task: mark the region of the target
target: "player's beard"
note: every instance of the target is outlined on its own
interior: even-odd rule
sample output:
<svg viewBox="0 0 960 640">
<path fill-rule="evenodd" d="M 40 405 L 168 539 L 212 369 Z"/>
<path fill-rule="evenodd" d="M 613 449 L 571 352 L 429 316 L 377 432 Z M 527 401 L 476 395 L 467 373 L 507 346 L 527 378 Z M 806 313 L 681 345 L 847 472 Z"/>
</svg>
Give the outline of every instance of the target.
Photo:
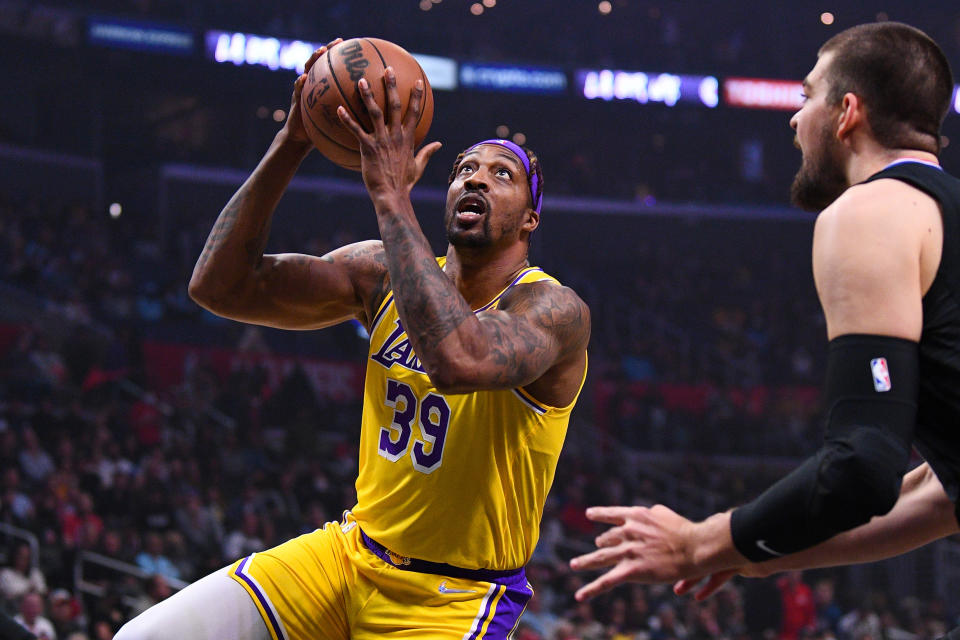
<svg viewBox="0 0 960 640">
<path fill-rule="evenodd" d="M 457 224 L 455 211 L 446 226 L 446 233 L 448 242 L 455 247 L 470 248 L 484 248 L 492 245 L 491 233 L 489 221 L 489 212 L 483 216 L 479 223 L 467 228 L 462 228 Z"/>
<path fill-rule="evenodd" d="M 802 164 L 791 185 L 791 202 L 804 210 L 818 212 L 832 204 L 849 186 L 840 154 L 840 144 L 833 136 L 830 128 L 827 124 L 821 131 L 819 143 L 815 147 L 804 152 Z"/>
</svg>

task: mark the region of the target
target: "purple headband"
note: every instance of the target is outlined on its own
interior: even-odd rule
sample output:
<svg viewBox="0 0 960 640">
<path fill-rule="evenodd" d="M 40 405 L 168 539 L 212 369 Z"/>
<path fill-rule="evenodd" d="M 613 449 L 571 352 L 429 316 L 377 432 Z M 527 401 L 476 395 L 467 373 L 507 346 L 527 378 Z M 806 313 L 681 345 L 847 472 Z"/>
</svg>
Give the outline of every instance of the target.
<svg viewBox="0 0 960 640">
<path fill-rule="evenodd" d="M 525 151 L 518 145 L 511 141 L 503 139 L 489 139 L 477 143 L 468 148 L 464 153 L 468 153 L 477 147 L 484 144 L 499 145 L 508 149 L 520 160 L 530 181 L 530 187 L 532 200 L 535 204 L 534 209 L 540 214 L 542 203 L 542 193 L 537 198 L 538 182 L 538 178 L 536 173 L 531 173 L 530 161 Z"/>
</svg>

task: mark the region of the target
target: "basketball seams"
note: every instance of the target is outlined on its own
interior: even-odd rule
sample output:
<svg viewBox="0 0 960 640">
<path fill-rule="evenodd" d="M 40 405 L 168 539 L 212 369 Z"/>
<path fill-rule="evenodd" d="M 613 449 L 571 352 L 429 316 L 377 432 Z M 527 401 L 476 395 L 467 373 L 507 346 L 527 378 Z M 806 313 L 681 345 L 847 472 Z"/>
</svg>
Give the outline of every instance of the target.
<svg viewBox="0 0 960 640">
<path fill-rule="evenodd" d="M 428 98 L 432 100 L 432 92 L 428 90 L 429 83 L 421 66 L 417 63 L 418 69 L 424 84 L 424 98 L 417 121 L 415 125 L 415 132 L 419 127 L 420 123 L 426 110 L 426 103 Z M 380 59 L 384 69 L 388 66 L 382 53 L 375 43 L 366 37 L 362 39 L 367 42 L 373 47 Z M 394 45 L 404 51 L 399 45 Z M 412 59 L 414 57 L 407 52 Z"/>
<path fill-rule="evenodd" d="M 314 146 L 336 164 L 349 169 L 360 169 L 360 154 L 358 149 L 346 137 L 349 131 L 337 118 L 331 119 L 330 109 L 338 104 L 345 106 L 353 118 L 365 132 L 370 132 L 361 112 L 366 113 L 362 105 L 352 105 L 353 98 L 348 99 L 349 78 L 370 77 L 376 74 L 375 60 L 379 58 L 381 65 L 380 74 L 390 64 L 402 67 L 405 80 L 402 85 L 410 88 L 409 79 L 416 76 L 411 65 L 415 65 L 425 88 L 421 109 L 415 123 L 414 135 L 421 141 L 427 132 L 419 130 L 428 128 L 433 114 L 434 102 L 424 70 L 414 58 L 400 46 L 388 41 L 375 38 L 359 37 L 340 44 L 349 45 L 350 51 L 346 53 L 337 46 L 327 51 L 326 61 L 318 60 L 321 67 L 311 70 L 308 79 L 310 85 L 325 85 L 318 95 L 324 96 L 308 109 L 306 100 L 300 105 L 305 127 L 315 142 Z M 386 102 L 386 95 L 382 91 L 371 85 L 378 103 Z M 353 96 L 362 103 L 363 99 L 358 87 L 354 86 Z M 331 55 L 338 50 L 341 54 L 335 66 Z M 336 89 L 336 93 L 328 92 L 328 83 Z M 371 48 L 378 58 L 370 56 Z M 405 100 L 405 107 L 409 108 L 409 100 Z"/>
<path fill-rule="evenodd" d="M 429 88 L 430 86 L 423 70 L 418 64 L 419 69 L 424 88 L 423 100 L 416 124 L 415 125 L 415 132 L 419 127 L 424 114 L 426 112 L 427 100 L 432 100 L 432 92 Z"/>
<path fill-rule="evenodd" d="M 382 67 L 385 69 L 387 65 L 386 61 L 378 47 L 370 39 L 366 38 L 361 38 L 366 42 L 372 46 L 377 54 L 381 61 Z"/>
<path fill-rule="evenodd" d="M 320 128 L 313 119 L 309 109 L 304 109 L 301 104 L 301 115 L 305 115 L 315 130 L 319 133 L 327 140 L 335 145 L 352 152 L 356 153 L 358 150 L 347 146 L 337 141 Z"/>
</svg>

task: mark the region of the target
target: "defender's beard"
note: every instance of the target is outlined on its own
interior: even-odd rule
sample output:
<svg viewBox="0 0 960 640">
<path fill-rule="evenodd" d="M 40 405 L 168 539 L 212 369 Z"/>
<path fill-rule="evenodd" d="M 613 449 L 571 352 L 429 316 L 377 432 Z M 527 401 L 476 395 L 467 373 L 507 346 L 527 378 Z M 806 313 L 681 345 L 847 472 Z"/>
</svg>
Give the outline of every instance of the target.
<svg viewBox="0 0 960 640">
<path fill-rule="evenodd" d="M 805 152 L 801 166 L 795 177 L 791 186 L 791 202 L 804 210 L 818 212 L 829 206 L 849 187 L 839 152 L 841 144 L 834 139 L 828 127 L 825 126 L 821 132 L 820 140 L 816 152 L 812 149 Z"/>
</svg>

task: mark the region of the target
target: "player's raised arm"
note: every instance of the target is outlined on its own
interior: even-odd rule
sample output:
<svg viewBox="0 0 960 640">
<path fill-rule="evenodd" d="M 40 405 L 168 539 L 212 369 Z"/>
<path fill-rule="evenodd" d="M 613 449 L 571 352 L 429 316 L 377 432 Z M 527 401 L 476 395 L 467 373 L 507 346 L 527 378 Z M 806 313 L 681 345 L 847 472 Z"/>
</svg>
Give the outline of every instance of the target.
<svg viewBox="0 0 960 640">
<path fill-rule="evenodd" d="M 300 113 L 300 95 L 307 72 L 327 48 L 322 46 L 307 62 L 305 73 L 296 80 L 288 120 L 257 167 L 220 213 L 197 262 L 189 286 L 190 297 L 213 313 L 241 321 L 289 329 L 310 329 L 330 325 L 350 318 L 369 319 L 385 287 L 386 269 L 380 242 L 366 242 L 338 249 L 323 257 L 296 254 L 264 255 L 272 215 L 283 193 L 303 159 L 312 148 L 304 130 Z"/>
</svg>

